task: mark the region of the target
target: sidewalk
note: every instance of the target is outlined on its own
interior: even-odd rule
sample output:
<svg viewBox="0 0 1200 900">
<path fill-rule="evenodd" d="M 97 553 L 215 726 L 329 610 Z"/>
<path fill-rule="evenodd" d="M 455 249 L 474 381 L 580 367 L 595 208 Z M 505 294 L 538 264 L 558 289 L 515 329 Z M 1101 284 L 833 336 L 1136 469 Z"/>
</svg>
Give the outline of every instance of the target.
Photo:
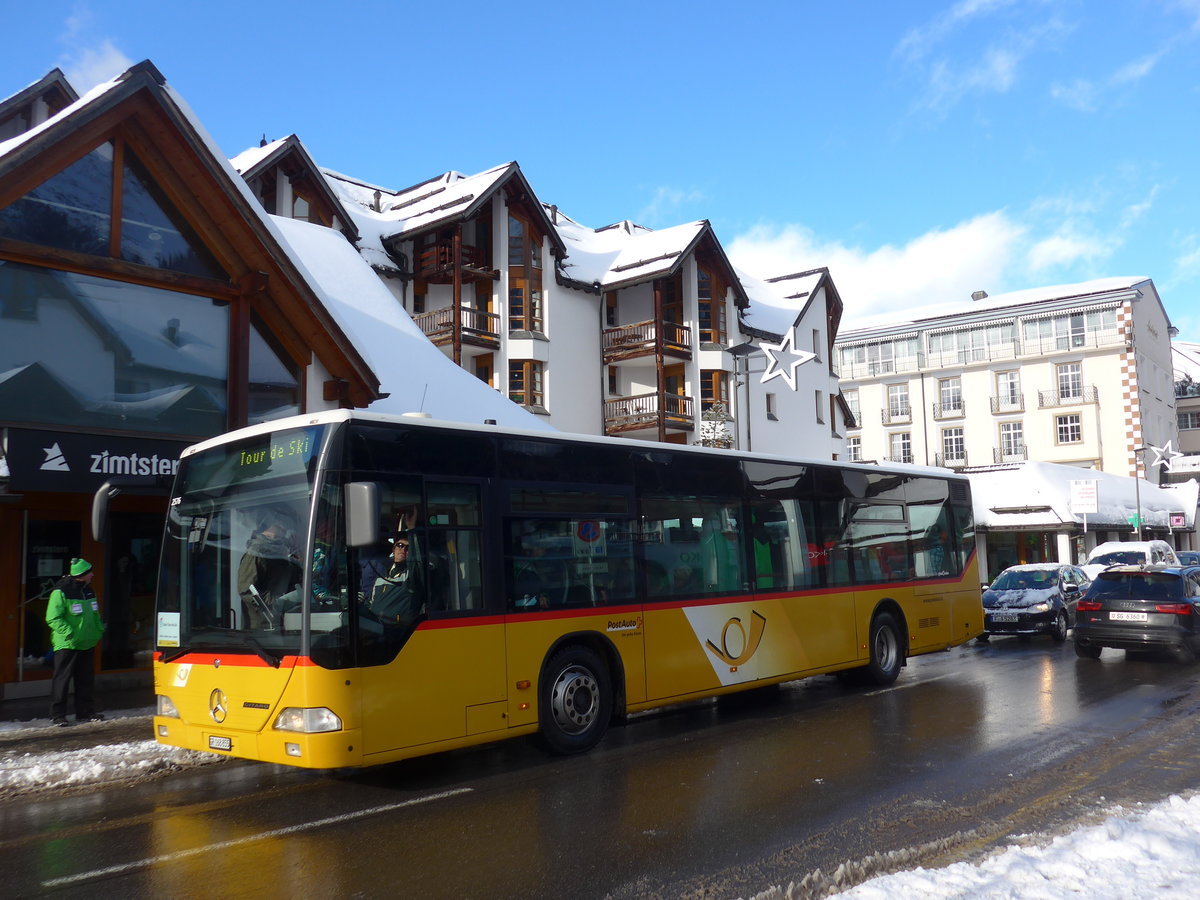
<svg viewBox="0 0 1200 900">
<path fill-rule="evenodd" d="M 134 684 L 129 679 L 110 685 L 98 681 L 95 691 L 95 708 L 101 715 L 113 711 L 151 710 L 155 703 L 153 687 L 147 676 L 144 684 Z M 48 720 L 50 716 L 50 698 L 47 683 L 47 693 L 43 694 L 5 699 L 0 699 L 0 723 L 15 723 Z M 73 694 L 68 700 L 68 718 L 73 721 L 74 709 Z"/>
</svg>

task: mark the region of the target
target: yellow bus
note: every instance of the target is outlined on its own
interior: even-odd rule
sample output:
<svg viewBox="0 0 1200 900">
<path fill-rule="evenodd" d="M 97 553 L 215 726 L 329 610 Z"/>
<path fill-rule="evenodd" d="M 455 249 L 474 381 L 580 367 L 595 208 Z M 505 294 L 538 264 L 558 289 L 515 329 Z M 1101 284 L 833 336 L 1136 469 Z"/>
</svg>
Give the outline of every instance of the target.
<svg viewBox="0 0 1200 900">
<path fill-rule="evenodd" d="M 908 657 L 963 644 L 983 630 L 970 497 L 967 478 L 939 469 L 835 463 L 612 439 L 514 431 L 342 410 L 252 426 L 190 447 L 182 456 L 169 504 L 156 611 L 156 738 L 164 744 L 313 769 L 367 766 L 535 732 L 555 753 L 585 752 L 628 713 L 826 673 L 844 673 L 879 685 L 894 682 Z"/>
</svg>

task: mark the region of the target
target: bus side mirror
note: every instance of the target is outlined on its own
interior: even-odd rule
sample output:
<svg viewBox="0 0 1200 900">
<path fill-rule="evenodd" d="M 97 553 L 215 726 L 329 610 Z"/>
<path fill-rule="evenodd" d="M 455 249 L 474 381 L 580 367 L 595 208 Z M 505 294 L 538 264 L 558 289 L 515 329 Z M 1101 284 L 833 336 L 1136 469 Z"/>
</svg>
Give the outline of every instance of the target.
<svg viewBox="0 0 1200 900">
<path fill-rule="evenodd" d="M 375 482 L 349 482 L 345 489 L 345 506 L 347 545 L 353 547 L 369 546 L 378 543 L 380 539 L 379 528 L 380 514 L 379 487 Z"/>
</svg>

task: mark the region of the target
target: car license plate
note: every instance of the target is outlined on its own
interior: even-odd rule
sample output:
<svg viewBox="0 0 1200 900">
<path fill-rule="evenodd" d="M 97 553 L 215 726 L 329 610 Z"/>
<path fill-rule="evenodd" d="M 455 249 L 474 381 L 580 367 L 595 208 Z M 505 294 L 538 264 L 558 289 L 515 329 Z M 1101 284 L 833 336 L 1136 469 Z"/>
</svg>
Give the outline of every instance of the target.
<svg viewBox="0 0 1200 900">
<path fill-rule="evenodd" d="M 232 747 L 232 738 L 223 736 L 210 735 L 208 739 L 208 745 L 210 750 L 231 751 Z"/>
<path fill-rule="evenodd" d="M 992 622 L 1014 623 L 1019 620 L 1018 614 L 1014 613 L 995 613 L 991 615 Z"/>
<path fill-rule="evenodd" d="M 1109 614 L 1111 621 L 1116 621 L 1139 622 L 1144 623 L 1148 621 L 1147 613 L 1141 612 L 1124 612 L 1114 611 Z"/>
</svg>

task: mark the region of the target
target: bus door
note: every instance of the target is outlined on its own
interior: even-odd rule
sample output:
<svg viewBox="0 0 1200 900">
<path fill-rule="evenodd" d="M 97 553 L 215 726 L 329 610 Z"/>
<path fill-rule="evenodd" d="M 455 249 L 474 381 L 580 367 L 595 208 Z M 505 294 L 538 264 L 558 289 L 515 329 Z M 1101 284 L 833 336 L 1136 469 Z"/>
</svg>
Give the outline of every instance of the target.
<svg viewBox="0 0 1200 900">
<path fill-rule="evenodd" d="M 358 552 L 358 648 L 363 694 L 364 750 L 366 754 L 457 739 L 506 728 L 504 624 L 501 615 L 488 616 L 484 585 L 483 481 L 476 480 L 410 477 L 381 484 L 384 541 Z"/>
</svg>

